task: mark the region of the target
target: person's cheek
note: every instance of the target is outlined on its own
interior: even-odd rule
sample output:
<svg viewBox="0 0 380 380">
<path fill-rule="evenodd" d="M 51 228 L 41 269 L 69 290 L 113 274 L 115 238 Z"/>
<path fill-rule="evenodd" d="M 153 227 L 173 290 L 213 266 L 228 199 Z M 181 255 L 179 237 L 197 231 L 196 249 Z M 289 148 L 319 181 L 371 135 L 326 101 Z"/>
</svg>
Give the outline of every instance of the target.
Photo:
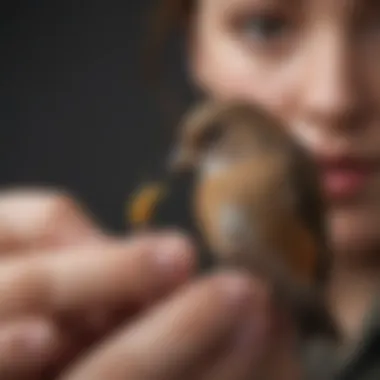
<svg viewBox="0 0 380 380">
<path fill-rule="evenodd" d="M 224 38 L 225 43 L 211 44 L 203 56 L 206 69 L 203 73 L 203 82 L 208 90 L 213 96 L 225 100 L 237 98 L 260 104 L 265 108 L 285 118 L 295 98 L 295 85 L 299 77 L 299 63 L 297 58 L 292 57 L 284 59 L 268 59 L 248 47 L 243 45 L 233 38 Z M 221 35 L 220 40 L 224 40 Z"/>
<path fill-rule="evenodd" d="M 292 123 L 297 117 L 299 99 L 304 83 L 306 63 L 305 44 L 298 44 L 293 40 L 280 50 L 265 50 L 246 43 L 237 35 L 222 28 L 216 28 L 209 25 L 198 30 L 191 53 L 192 63 L 192 75 L 195 82 L 206 94 L 221 100 L 239 99 L 259 104 L 268 111 L 283 119 L 287 123 Z"/>
</svg>

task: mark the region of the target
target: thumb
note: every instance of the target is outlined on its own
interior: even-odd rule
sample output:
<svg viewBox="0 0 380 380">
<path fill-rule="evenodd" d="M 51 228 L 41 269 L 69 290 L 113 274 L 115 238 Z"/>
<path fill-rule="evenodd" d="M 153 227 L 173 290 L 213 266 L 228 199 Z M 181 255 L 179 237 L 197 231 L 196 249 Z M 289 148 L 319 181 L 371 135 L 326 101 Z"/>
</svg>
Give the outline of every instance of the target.
<svg viewBox="0 0 380 380">
<path fill-rule="evenodd" d="M 248 277 L 230 273 L 214 275 L 189 285 L 133 323 L 108 340 L 64 377 L 65 380 L 92 380 L 108 378 L 115 380 L 121 379 L 142 380 L 175 380 L 193 378 L 200 378 L 201 373 L 207 373 L 207 359 L 214 362 L 220 348 L 227 346 L 228 342 L 236 341 L 236 335 L 241 336 L 241 330 L 245 327 L 248 314 L 247 307 L 250 311 L 256 305 L 260 310 L 259 300 L 256 296 L 255 288 L 257 284 Z M 254 312 L 250 323 L 256 325 Z M 237 380 L 236 376 L 230 380 Z"/>
<path fill-rule="evenodd" d="M 253 325 L 248 322 L 247 327 L 241 330 L 242 334 L 238 335 L 238 339 L 231 348 L 230 346 L 223 353 L 209 362 L 213 362 L 198 380 L 251 380 L 255 379 L 276 380 L 297 380 L 301 378 L 300 363 L 296 349 L 297 337 L 295 328 L 290 319 L 284 316 L 272 303 L 266 288 L 256 286 L 256 303 L 247 315 L 250 319 L 254 315 L 260 329 L 252 329 Z"/>
</svg>

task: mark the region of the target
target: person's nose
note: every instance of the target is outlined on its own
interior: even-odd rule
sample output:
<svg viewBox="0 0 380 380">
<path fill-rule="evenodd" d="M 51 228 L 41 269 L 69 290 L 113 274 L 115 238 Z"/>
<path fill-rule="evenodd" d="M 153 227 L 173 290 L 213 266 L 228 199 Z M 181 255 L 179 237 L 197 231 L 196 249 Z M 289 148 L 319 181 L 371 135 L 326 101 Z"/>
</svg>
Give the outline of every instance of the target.
<svg viewBox="0 0 380 380">
<path fill-rule="evenodd" d="M 336 31 L 330 30 L 319 36 L 309 47 L 309 59 L 305 61 L 305 73 L 300 100 L 302 109 L 301 113 L 305 123 L 314 127 L 340 131 L 356 130 L 363 125 L 365 99 L 359 80 L 357 62 L 354 52 L 346 38 Z"/>
</svg>

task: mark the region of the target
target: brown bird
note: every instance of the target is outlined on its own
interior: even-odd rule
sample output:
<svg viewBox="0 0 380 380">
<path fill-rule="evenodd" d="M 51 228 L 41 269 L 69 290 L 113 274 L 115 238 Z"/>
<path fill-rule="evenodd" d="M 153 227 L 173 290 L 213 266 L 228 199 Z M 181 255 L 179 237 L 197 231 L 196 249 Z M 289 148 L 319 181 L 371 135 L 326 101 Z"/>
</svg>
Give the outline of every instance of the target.
<svg viewBox="0 0 380 380">
<path fill-rule="evenodd" d="M 317 169 L 312 158 L 290 135 L 280 122 L 257 107 L 239 102 L 206 102 L 186 115 L 180 127 L 175 151 L 170 160 L 170 169 L 174 174 L 189 171 L 195 172 L 195 186 L 192 199 L 195 219 L 206 242 L 220 265 L 243 267 L 267 279 L 274 289 L 274 296 L 293 311 L 302 336 L 324 335 L 337 338 L 337 331 L 323 300 L 325 286 L 330 270 L 330 258 L 325 231 L 324 204 L 320 189 Z"/>
</svg>

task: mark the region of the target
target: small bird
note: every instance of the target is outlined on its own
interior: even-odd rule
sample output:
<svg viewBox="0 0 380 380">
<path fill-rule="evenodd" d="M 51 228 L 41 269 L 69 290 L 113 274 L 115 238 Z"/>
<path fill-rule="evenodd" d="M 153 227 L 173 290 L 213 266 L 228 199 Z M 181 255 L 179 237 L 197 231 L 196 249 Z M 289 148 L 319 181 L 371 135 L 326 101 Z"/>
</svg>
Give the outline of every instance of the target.
<svg viewBox="0 0 380 380">
<path fill-rule="evenodd" d="M 262 276 L 270 281 L 279 300 L 292 306 L 302 334 L 323 334 L 336 337 L 337 331 L 322 298 L 331 268 L 325 225 L 325 206 L 319 181 L 318 171 L 313 159 L 291 135 L 281 122 L 258 107 L 241 102 L 215 102 L 207 101 L 188 113 L 178 131 L 176 148 L 170 160 L 170 169 L 174 172 L 194 172 L 196 176 L 192 200 L 194 216 L 202 235 L 219 265 L 242 267 Z"/>
<path fill-rule="evenodd" d="M 321 335 L 337 338 L 337 330 L 324 302 L 323 297 L 330 270 L 330 257 L 325 230 L 324 205 L 317 169 L 312 158 L 292 137 L 283 124 L 257 106 L 240 102 L 221 102 L 205 101 L 186 114 L 179 128 L 174 150 L 169 159 L 168 167 L 171 178 L 191 178 L 186 183 L 187 189 L 186 206 L 199 236 L 210 253 L 214 263 L 219 266 L 240 267 L 262 277 L 270 283 L 277 301 L 291 310 L 302 337 Z M 144 204 L 141 197 L 135 204 Z"/>
</svg>

